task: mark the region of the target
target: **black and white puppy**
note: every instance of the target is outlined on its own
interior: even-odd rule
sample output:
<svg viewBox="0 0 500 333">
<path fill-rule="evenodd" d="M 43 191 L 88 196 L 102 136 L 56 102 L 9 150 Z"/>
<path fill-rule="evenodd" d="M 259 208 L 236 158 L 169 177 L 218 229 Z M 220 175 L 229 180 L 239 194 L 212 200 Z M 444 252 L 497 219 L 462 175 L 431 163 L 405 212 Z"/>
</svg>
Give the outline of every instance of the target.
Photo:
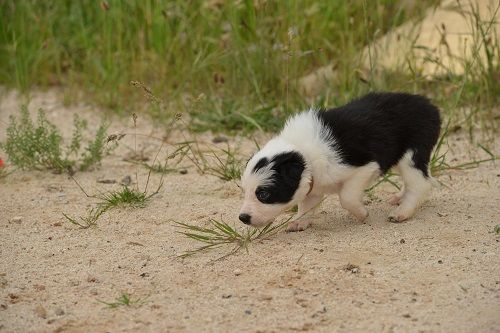
<svg viewBox="0 0 500 333">
<path fill-rule="evenodd" d="M 403 93 L 371 93 L 344 106 L 325 111 L 310 110 L 291 117 L 280 134 L 272 139 L 249 160 L 242 178 L 242 186 L 244 190 L 244 201 L 238 218 L 244 223 L 257 227 L 266 225 L 284 210 L 298 204 L 298 213 L 289 224 L 288 231 L 300 231 L 308 227 L 313 209 L 318 205 L 326 194 L 339 193 L 341 206 L 362 221 L 369 215 L 362 201 L 364 190 L 378 177 L 394 167 L 403 178 L 404 188 L 390 200 L 391 204 L 398 205 L 389 216 L 389 221 L 400 222 L 412 217 L 431 189 L 431 180 L 428 166 L 433 148 L 439 137 L 441 120 L 438 109 L 424 97 Z"/>
</svg>

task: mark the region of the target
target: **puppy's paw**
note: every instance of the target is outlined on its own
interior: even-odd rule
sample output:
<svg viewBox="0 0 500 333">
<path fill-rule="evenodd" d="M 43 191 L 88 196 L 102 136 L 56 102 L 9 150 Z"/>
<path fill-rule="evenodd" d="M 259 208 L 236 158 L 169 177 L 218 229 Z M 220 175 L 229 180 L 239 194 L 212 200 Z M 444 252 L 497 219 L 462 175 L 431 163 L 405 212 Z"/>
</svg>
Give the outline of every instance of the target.
<svg viewBox="0 0 500 333">
<path fill-rule="evenodd" d="M 288 232 L 293 232 L 302 231 L 306 229 L 311 223 L 312 222 L 308 219 L 301 219 L 297 220 L 289 222 L 289 223 L 286 230 Z"/>
<path fill-rule="evenodd" d="M 355 215 L 359 222 L 363 222 L 369 215 L 369 214 L 366 208 L 364 207 L 361 208 L 363 209 L 359 209 L 356 213 Z"/>
<path fill-rule="evenodd" d="M 412 213 L 411 212 L 407 212 L 399 208 L 402 208 L 400 207 L 391 212 L 388 218 L 388 221 L 392 223 L 400 223 L 405 221 L 411 217 L 412 215 Z"/>
</svg>

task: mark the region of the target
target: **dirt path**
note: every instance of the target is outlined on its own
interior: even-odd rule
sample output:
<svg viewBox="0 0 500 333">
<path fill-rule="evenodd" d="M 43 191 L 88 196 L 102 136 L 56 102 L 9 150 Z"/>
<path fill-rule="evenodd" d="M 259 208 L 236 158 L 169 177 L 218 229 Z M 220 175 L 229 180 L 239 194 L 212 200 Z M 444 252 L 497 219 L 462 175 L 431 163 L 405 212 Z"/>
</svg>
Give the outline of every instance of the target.
<svg viewBox="0 0 500 333">
<path fill-rule="evenodd" d="M 331 197 L 325 201 L 314 225 L 303 233 L 281 233 L 268 240 L 250 245 L 249 254 L 243 252 L 212 264 L 207 264 L 224 253 L 224 249 L 185 259 L 175 258 L 182 252 L 196 245 L 177 232 L 170 219 L 194 223 L 204 223 L 211 217 L 223 216 L 226 221 L 235 221 L 240 202 L 240 191 L 234 184 L 209 176 L 201 176 L 191 167 L 185 175 L 169 173 L 159 194 L 144 209 L 116 209 L 104 215 L 96 228 L 80 230 L 65 221 L 61 212 L 83 215 L 91 203 L 67 176 L 38 172 L 18 172 L 0 181 L 0 332 L 298 332 L 500 332 L 500 237 L 493 232 L 494 226 L 500 223 L 500 170 L 491 163 L 472 170 L 449 172 L 438 179 L 448 186 L 436 190 L 414 219 L 406 223 L 394 224 L 385 221 L 390 208 L 386 201 L 393 189 L 383 186 L 375 191 L 376 197 L 368 204 L 370 215 L 366 223 L 357 223 L 339 207 L 337 198 Z M 86 189 L 110 189 L 117 185 L 96 184 L 97 178 L 119 179 L 136 173 L 136 167 L 122 161 L 126 148 L 120 148 L 96 171 L 76 174 Z M 68 115 L 76 112 L 89 119 L 99 118 L 85 105 L 66 109 L 53 94 L 38 94 L 33 100 L 33 107 L 44 104 L 50 118 L 60 125 L 71 126 Z M 18 100 L 13 94 L 2 98 L 0 106 L 0 140 L 4 139 L 6 117 L 17 110 Z M 128 307 L 110 309 L 98 301 L 112 301 L 124 293 L 141 302 Z M 455 136 L 452 140 L 453 153 L 459 162 L 467 159 L 466 141 Z M 112 130 L 120 130 L 124 125 L 115 120 Z M 146 173 L 141 169 L 139 179 L 143 185 Z M 140 130 L 147 133 L 151 128 L 146 124 Z M 251 143 L 243 142 L 244 148 L 251 150 Z M 159 176 L 154 176 L 152 186 L 158 182 Z"/>
</svg>

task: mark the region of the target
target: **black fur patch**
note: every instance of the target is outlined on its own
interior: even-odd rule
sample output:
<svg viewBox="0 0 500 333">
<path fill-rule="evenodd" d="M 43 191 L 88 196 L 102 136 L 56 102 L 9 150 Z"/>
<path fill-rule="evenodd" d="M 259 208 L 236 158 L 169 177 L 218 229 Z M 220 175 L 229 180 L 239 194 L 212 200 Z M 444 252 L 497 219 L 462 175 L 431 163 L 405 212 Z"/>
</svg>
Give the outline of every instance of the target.
<svg viewBox="0 0 500 333">
<path fill-rule="evenodd" d="M 257 162 L 253 169 L 253 173 L 257 172 L 260 169 L 264 167 L 269 164 L 269 160 L 265 157 L 263 157 Z"/>
<path fill-rule="evenodd" d="M 256 196 L 260 192 L 264 191 L 269 193 L 266 199 L 261 201 L 268 204 L 279 203 L 287 203 L 291 201 L 300 183 L 301 177 L 306 165 L 303 156 L 294 150 L 289 152 L 285 152 L 274 156 L 269 163 L 273 163 L 271 170 L 272 169 L 274 173 L 271 180 L 271 184 L 266 186 L 259 186 L 256 190 Z"/>
<path fill-rule="evenodd" d="M 335 147 L 340 150 L 342 160 L 346 165 L 361 166 L 376 160 L 384 174 L 392 167 L 396 165 L 406 152 L 411 149 L 414 153 L 413 160 L 415 167 L 422 171 L 424 175 L 428 177 L 428 165 L 432 150 L 438 139 L 441 121 L 438 109 L 426 98 L 422 96 L 403 93 L 371 93 L 340 107 L 317 113 L 326 126 L 330 128 L 336 143 Z"/>
</svg>

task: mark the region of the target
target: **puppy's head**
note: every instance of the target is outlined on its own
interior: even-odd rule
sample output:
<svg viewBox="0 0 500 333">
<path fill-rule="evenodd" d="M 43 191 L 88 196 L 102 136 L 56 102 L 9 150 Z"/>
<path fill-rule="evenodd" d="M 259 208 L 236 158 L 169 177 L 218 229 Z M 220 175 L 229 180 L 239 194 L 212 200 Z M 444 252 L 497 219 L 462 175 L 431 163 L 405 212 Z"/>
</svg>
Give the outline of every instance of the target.
<svg viewBox="0 0 500 333">
<path fill-rule="evenodd" d="M 248 163 L 242 178 L 242 185 L 244 192 L 244 201 L 240 211 L 239 218 L 243 223 L 256 227 L 260 227 L 269 223 L 284 210 L 291 207 L 305 198 L 309 190 L 310 182 L 306 162 L 303 156 L 297 151 L 285 146 L 280 149 L 270 149 L 267 145 L 260 151 L 251 158 Z"/>
</svg>

